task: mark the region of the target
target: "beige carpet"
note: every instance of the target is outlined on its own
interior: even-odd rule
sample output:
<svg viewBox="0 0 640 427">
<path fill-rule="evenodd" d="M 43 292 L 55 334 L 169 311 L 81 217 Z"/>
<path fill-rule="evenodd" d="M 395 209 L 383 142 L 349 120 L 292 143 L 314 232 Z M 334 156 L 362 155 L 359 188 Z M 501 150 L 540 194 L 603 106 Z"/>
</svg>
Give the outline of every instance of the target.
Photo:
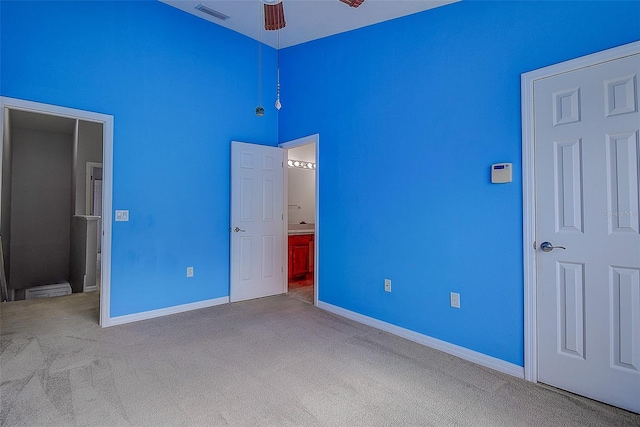
<svg viewBox="0 0 640 427">
<path fill-rule="evenodd" d="M 577 396 L 559 392 L 504 375 L 383 332 L 343 319 L 285 295 L 220 306 L 106 329 L 99 329 L 97 293 L 40 300 L 1 304 L 1 353 L 0 360 L 1 400 L 0 420 L 2 425 L 157 426 L 223 426 L 286 425 L 355 426 L 640 426 L 640 416 Z"/>
<path fill-rule="evenodd" d="M 287 294 L 290 297 L 312 304 L 314 303 L 314 286 L 312 283 L 311 285 L 299 286 L 289 286 Z"/>
</svg>

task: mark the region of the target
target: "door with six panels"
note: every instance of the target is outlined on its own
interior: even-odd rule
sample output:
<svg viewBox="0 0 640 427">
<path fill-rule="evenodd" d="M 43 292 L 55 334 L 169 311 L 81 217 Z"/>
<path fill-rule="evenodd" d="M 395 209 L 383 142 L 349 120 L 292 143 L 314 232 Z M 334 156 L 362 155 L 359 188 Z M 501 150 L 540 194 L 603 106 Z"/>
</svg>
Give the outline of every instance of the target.
<svg viewBox="0 0 640 427">
<path fill-rule="evenodd" d="M 639 148 L 638 75 L 640 71 L 640 55 L 636 54 L 534 81 L 535 178 L 536 228 L 538 380 L 542 382 L 633 411 L 640 412 L 640 272 L 639 195 Z"/>
</svg>

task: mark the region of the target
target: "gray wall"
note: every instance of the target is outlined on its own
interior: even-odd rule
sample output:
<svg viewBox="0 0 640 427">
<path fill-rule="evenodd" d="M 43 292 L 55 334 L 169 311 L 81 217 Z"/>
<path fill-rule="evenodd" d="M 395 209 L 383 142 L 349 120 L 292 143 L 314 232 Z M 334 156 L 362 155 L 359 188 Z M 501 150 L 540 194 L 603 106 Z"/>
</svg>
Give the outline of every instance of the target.
<svg viewBox="0 0 640 427">
<path fill-rule="evenodd" d="M 84 121 L 79 121 L 78 128 L 78 143 L 75 170 L 75 181 L 76 185 L 75 198 L 75 214 L 80 215 L 85 215 L 89 213 L 86 210 L 86 162 L 102 163 L 103 143 L 102 145 L 103 128 L 103 124 Z"/>
<path fill-rule="evenodd" d="M 18 128 L 14 127 L 12 133 L 11 239 L 10 254 L 11 278 L 10 288 L 21 289 L 32 286 L 63 282 L 69 279 L 70 228 L 72 212 L 72 195 L 73 135 Z"/>
<path fill-rule="evenodd" d="M 9 109 L 5 109 L 3 128 L 2 174 L 2 185 L 0 192 L 2 198 L 1 202 L 2 210 L 0 214 L 1 221 L 0 226 L 0 234 L 2 237 L 2 242 L 4 258 L 5 273 L 8 282 L 10 279 L 10 244 L 11 236 L 10 232 L 11 220 L 11 168 L 12 164 L 11 159 L 11 136 L 10 113 Z"/>
<path fill-rule="evenodd" d="M 305 170 L 297 168 L 288 168 L 288 205 L 299 205 L 300 208 L 293 206 L 288 206 L 288 220 L 289 224 L 298 224 L 303 221 L 307 223 L 315 223 L 315 176 L 316 172 L 312 170 Z"/>
<path fill-rule="evenodd" d="M 296 168 L 288 168 L 288 205 L 300 205 L 300 209 L 294 206 L 288 206 L 288 220 L 289 224 L 298 224 L 302 221 L 309 223 L 315 223 L 315 187 L 316 171 Z M 313 143 L 289 149 L 287 155 L 289 159 L 315 162 L 315 152 L 316 144 Z"/>
</svg>

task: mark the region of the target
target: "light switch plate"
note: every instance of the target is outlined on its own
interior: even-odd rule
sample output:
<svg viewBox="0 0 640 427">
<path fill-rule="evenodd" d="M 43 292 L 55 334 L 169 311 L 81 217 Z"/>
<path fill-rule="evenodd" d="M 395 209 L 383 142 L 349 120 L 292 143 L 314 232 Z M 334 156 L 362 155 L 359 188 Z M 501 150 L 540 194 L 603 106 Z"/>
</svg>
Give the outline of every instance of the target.
<svg viewBox="0 0 640 427">
<path fill-rule="evenodd" d="M 115 221 L 129 221 L 129 211 L 127 210 L 116 210 L 115 213 Z"/>
<path fill-rule="evenodd" d="M 451 307 L 456 308 L 460 308 L 460 293 L 450 292 L 450 303 Z"/>
</svg>

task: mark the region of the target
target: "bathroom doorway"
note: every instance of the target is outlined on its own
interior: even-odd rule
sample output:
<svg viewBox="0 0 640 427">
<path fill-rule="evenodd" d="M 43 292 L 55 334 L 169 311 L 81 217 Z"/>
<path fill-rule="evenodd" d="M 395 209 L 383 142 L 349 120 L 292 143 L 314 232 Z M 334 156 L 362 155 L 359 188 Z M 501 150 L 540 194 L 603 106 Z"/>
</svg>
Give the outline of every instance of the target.
<svg viewBox="0 0 640 427">
<path fill-rule="evenodd" d="M 292 297 L 311 304 L 316 304 L 318 291 L 317 280 L 317 224 L 318 201 L 317 192 L 317 165 L 318 135 L 314 135 L 279 145 L 286 150 L 285 183 L 287 208 L 286 213 L 287 229 L 286 233 L 287 249 L 286 253 L 287 265 L 287 294 Z"/>
</svg>

